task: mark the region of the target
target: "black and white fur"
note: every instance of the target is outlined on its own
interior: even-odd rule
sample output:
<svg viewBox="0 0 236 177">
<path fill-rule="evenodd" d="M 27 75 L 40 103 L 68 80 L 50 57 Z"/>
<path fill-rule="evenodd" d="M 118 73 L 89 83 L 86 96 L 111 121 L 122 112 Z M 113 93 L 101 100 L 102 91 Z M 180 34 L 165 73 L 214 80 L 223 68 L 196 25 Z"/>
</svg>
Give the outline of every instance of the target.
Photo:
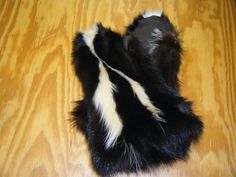
<svg viewBox="0 0 236 177">
<path fill-rule="evenodd" d="M 74 121 L 79 130 L 83 133 L 87 139 L 91 153 L 93 165 L 98 174 L 102 176 L 111 176 L 119 172 L 135 172 L 159 165 L 173 162 L 177 160 L 186 158 L 190 145 L 193 140 L 197 140 L 202 131 L 202 123 L 196 115 L 191 111 L 191 103 L 187 101 L 179 95 L 177 74 L 179 69 L 181 49 L 177 33 L 167 17 L 158 11 L 143 14 L 137 17 L 132 24 L 128 27 L 127 32 L 124 36 L 105 28 L 100 24 L 95 24 L 91 29 L 78 33 L 73 44 L 73 63 L 75 71 L 81 82 L 84 93 L 84 99 L 79 101 L 73 112 Z M 154 21 L 154 26 L 148 27 L 153 29 L 151 34 L 143 39 L 139 29 L 146 20 Z"/>
</svg>

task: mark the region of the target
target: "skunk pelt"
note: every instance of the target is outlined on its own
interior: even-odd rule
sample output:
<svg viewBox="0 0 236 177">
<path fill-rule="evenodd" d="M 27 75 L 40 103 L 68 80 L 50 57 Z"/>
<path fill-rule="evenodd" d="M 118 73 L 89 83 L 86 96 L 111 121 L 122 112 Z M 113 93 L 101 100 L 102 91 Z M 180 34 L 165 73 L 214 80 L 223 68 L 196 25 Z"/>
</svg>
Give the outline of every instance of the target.
<svg viewBox="0 0 236 177">
<path fill-rule="evenodd" d="M 73 44 L 73 63 L 76 74 L 81 82 L 84 95 L 84 99 L 79 101 L 73 112 L 73 121 L 78 128 L 85 136 L 88 142 L 94 168 L 99 175 L 104 176 L 111 176 L 120 172 L 136 172 L 140 170 L 145 170 L 163 164 L 168 164 L 177 160 L 186 158 L 192 141 L 197 140 L 202 131 L 203 124 L 196 115 L 192 112 L 191 103 L 185 100 L 179 93 L 179 87 L 177 74 L 179 69 L 181 54 L 181 46 L 179 41 L 178 34 L 166 16 L 159 11 L 153 12 L 146 12 L 138 16 L 131 25 L 127 28 L 127 32 L 123 36 L 104 27 L 100 24 L 96 24 L 90 29 L 77 34 Z"/>
</svg>

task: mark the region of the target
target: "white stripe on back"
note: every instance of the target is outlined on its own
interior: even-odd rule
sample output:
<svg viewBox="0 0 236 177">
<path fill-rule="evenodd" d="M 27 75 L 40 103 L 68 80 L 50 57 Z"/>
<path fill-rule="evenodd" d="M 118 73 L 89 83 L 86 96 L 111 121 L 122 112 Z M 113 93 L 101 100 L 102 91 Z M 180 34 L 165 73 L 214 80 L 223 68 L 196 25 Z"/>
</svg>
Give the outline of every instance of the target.
<svg viewBox="0 0 236 177">
<path fill-rule="evenodd" d="M 102 120 L 104 121 L 107 132 L 105 143 L 106 149 L 108 149 L 114 146 L 117 140 L 120 135 L 123 128 L 123 125 L 120 117 L 116 110 L 116 104 L 113 95 L 113 93 L 116 89 L 115 85 L 110 81 L 109 76 L 104 66 L 102 61 L 97 55 L 95 52 L 94 48 L 93 41 L 98 31 L 97 25 L 95 24 L 92 28 L 86 31 L 84 31 L 83 36 L 85 42 L 93 54 L 99 61 L 99 82 L 94 94 L 93 101 L 94 104 L 97 110 L 100 112 Z"/>
</svg>

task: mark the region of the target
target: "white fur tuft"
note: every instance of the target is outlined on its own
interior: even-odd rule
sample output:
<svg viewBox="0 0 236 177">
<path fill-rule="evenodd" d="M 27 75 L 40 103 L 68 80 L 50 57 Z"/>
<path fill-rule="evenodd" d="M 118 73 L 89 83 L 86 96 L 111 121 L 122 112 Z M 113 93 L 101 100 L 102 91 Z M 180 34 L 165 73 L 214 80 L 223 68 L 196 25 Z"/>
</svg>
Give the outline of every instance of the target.
<svg viewBox="0 0 236 177">
<path fill-rule="evenodd" d="M 154 28 L 153 32 L 151 34 L 154 38 L 154 39 L 147 41 L 149 42 L 148 47 L 149 48 L 148 53 L 151 55 L 153 52 L 158 46 L 158 41 L 162 39 L 162 33 L 158 28 Z"/>
<path fill-rule="evenodd" d="M 161 17 L 161 16 L 163 12 L 163 10 L 159 9 L 158 10 L 148 11 L 147 11 L 142 14 L 143 18 L 147 18 L 152 16 L 156 16 Z"/>
<path fill-rule="evenodd" d="M 96 56 L 96 54 L 93 43 L 95 37 L 98 32 L 98 28 L 97 24 L 94 24 L 91 28 L 84 31 L 83 32 L 83 38 L 85 42 L 89 48 L 92 53 Z"/>
<path fill-rule="evenodd" d="M 162 33 L 158 28 L 154 28 L 153 33 L 152 31 L 152 36 L 156 38 L 156 40 L 161 40 L 162 38 Z"/>
</svg>

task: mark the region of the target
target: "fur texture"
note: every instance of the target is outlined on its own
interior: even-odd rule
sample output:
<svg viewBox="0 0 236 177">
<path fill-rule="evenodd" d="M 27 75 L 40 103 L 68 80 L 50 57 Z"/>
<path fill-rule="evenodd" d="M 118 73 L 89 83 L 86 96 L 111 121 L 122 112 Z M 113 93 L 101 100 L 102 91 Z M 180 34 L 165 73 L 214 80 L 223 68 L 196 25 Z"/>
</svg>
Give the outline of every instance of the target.
<svg viewBox="0 0 236 177">
<path fill-rule="evenodd" d="M 78 33 L 73 44 L 73 63 L 75 71 L 81 82 L 84 93 L 84 99 L 79 101 L 73 112 L 74 121 L 79 130 L 84 134 L 87 139 L 91 153 L 93 165 L 98 174 L 102 176 L 110 176 L 119 172 L 136 172 L 139 170 L 146 170 L 150 167 L 156 166 L 162 163 L 167 164 L 175 161 L 179 159 L 185 159 L 192 141 L 197 140 L 202 131 L 203 124 L 196 115 L 192 112 L 191 103 L 187 101 L 179 95 L 179 87 L 177 75 L 180 64 L 181 48 L 177 32 L 164 14 L 153 17 L 150 12 L 148 16 L 139 15 L 127 29 L 127 33 L 123 36 L 103 27 L 101 24 L 97 24 L 89 31 Z M 149 31 L 148 35 L 144 38 L 141 34 L 140 29 L 144 31 Z M 153 25 L 145 25 L 153 22 Z"/>
</svg>

